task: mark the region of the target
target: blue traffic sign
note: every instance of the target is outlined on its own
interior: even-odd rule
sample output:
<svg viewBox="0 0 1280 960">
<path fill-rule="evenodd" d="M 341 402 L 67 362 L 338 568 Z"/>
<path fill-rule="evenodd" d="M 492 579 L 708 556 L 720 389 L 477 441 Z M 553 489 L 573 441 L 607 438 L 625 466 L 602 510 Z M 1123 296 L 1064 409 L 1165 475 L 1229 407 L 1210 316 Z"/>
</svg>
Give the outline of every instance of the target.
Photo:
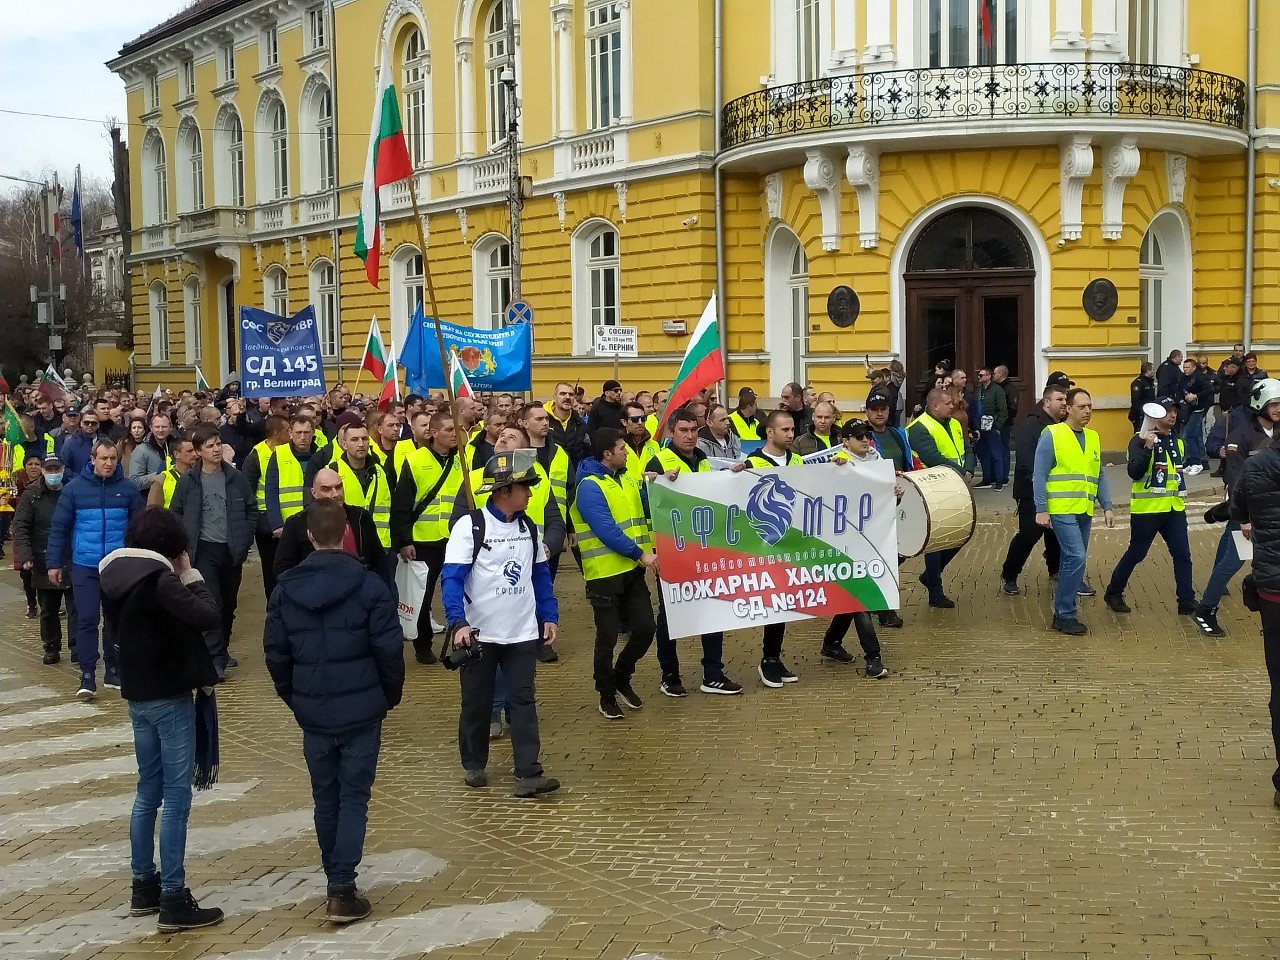
<svg viewBox="0 0 1280 960">
<path fill-rule="evenodd" d="M 516 300 L 507 305 L 505 312 L 505 319 L 508 324 L 527 323 L 532 321 L 534 313 L 532 306 L 523 300 Z"/>
</svg>

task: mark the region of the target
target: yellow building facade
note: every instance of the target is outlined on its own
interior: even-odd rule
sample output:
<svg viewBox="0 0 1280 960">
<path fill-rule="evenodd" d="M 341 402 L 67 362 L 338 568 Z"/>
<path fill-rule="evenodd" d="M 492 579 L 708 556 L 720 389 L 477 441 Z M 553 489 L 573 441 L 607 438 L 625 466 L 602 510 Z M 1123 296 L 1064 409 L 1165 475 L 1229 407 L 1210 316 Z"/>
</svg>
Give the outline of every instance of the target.
<svg viewBox="0 0 1280 960">
<path fill-rule="evenodd" d="M 511 286 L 502 68 L 508 64 L 507 18 L 514 18 L 522 172 L 533 184 L 522 211 L 522 296 L 535 307 L 535 392 L 565 377 L 595 393 L 614 361 L 592 355 L 595 325 L 637 326 L 641 356 L 620 363 L 628 386 L 666 386 L 708 295 L 720 288 L 730 394 L 745 385 L 773 398 L 792 379 L 835 391 L 845 409 L 857 409 L 867 390 L 863 361 L 903 360 L 914 388 L 939 358 L 969 369 L 1006 363 L 1029 401 L 1051 370 L 1063 370 L 1093 392 L 1107 446 L 1123 444 L 1128 383 L 1142 362 L 1183 348 L 1218 359 L 1240 339 L 1280 365 L 1280 60 L 1249 54 L 1280 45 L 1280 4 L 1243 0 L 666 0 L 204 0 L 126 46 L 111 65 L 128 87 L 134 227 L 131 260 L 139 386 L 190 384 L 196 362 L 212 383 L 235 377 L 237 307 L 248 304 L 287 314 L 315 304 L 330 378 L 352 382 L 371 315 L 398 341 L 423 289 L 423 261 L 404 186 L 389 190 L 382 286 L 371 288 L 352 249 L 377 64 L 389 45 L 428 236 L 426 251 L 442 318 L 484 327 L 500 324 Z"/>
</svg>

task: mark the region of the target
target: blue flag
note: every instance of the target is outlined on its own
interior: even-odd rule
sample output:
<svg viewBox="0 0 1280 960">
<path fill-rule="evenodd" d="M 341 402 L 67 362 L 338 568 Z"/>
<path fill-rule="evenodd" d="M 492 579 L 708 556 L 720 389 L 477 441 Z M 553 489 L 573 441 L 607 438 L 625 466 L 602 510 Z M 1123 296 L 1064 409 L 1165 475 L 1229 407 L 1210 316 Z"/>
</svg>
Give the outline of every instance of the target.
<svg viewBox="0 0 1280 960">
<path fill-rule="evenodd" d="M 313 307 L 308 306 L 291 318 L 278 316 L 252 307 L 241 307 L 240 314 L 241 395 L 248 399 L 303 396 L 321 396 L 327 392 L 323 363 L 321 359 L 317 325 Z"/>
<path fill-rule="evenodd" d="M 484 330 L 442 322 L 440 326 L 447 354 L 456 354 L 467 379 L 474 390 L 485 392 L 517 392 L 531 390 L 532 332 L 529 324 L 523 323 L 494 330 Z M 406 372 L 406 386 L 411 392 L 424 393 L 433 389 L 445 389 L 449 370 L 441 367 L 434 319 L 424 317 L 420 304 L 413 317 L 398 360 Z"/>
</svg>

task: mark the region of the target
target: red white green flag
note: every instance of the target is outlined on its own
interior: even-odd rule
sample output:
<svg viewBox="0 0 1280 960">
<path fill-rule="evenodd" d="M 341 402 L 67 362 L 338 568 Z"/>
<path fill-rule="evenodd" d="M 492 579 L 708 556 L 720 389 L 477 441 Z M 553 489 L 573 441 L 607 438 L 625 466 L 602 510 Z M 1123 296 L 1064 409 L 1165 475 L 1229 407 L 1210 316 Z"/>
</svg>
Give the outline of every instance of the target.
<svg viewBox="0 0 1280 960">
<path fill-rule="evenodd" d="M 474 392 L 467 378 L 456 353 L 451 353 L 450 379 L 452 391 L 455 399 L 468 398 L 474 398 Z"/>
<path fill-rule="evenodd" d="M 195 365 L 194 370 L 196 377 L 196 391 L 204 391 L 206 392 L 210 390 L 210 386 L 199 365 Z"/>
<path fill-rule="evenodd" d="M 993 48 L 994 42 L 994 28 L 996 13 L 996 0 L 980 0 L 980 21 L 984 44 L 989 49 Z"/>
<path fill-rule="evenodd" d="M 393 80 L 389 46 L 384 44 L 381 62 L 376 81 L 370 141 L 355 238 L 355 253 L 364 262 L 369 283 L 376 288 L 379 284 L 381 230 L 380 189 L 412 176 L 413 168 L 403 133 L 397 93 Z"/>
<path fill-rule="evenodd" d="M 399 383 L 397 377 L 397 368 L 394 358 L 394 343 L 393 338 L 390 343 L 390 354 L 391 362 L 387 363 L 381 377 L 382 385 L 377 407 L 383 411 L 387 409 L 391 401 L 399 399 Z"/>
<path fill-rule="evenodd" d="M 723 354 L 720 345 L 716 296 L 713 292 L 691 337 L 659 421 L 656 436 L 661 437 L 669 414 L 679 409 L 701 390 L 722 380 L 725 375 Z"/>
<path fill-rule="evenodd" d="M 376 316 L 371 319 L 371 325 L 360 367 L 361 371 L 367 371 L 377 381 L 381 383 L 385 378 L 387 363 L 387 355 L 384 349 Z"/>
</svg>

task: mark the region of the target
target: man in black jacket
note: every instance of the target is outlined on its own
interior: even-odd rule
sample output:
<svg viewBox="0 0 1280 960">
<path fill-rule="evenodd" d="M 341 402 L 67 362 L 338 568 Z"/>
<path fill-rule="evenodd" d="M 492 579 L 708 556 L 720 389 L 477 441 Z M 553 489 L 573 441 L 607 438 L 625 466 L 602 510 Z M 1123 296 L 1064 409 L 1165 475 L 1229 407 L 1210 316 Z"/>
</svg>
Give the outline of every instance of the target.
<svg viewBox="0 0 1280 960">
<path fill-rule="evenodd" d="M 591 445 L 588 428 L 582 418 L 574 409 L 574 402 L 576 395 L 573 385 L 566 382 L 556 383 L 554 401 L 546 407 L 550 418 L 550 437 L 565 450 L 571 462 L 570 477 L 576 476 L 577 464 L 590 455 Z"/>
<path fill-rule="evenodd" d="M 1185 459 L 1188 475 L 1199 474 L 1208 463 L 1205 454 L 1204 419 L 1214 400 L 1214 389 L 1212 381 L 1206 371 L 1202 371 L 1195 358 L 1187 357 L 1183 364 L 1183 378 L 1179 386 L 1179 392 L 1171 395 L 1180 401 L 1179 422 L 1186 450 Z"/>
<path fill-rule="evenodd" d="M 1157 368 L 1155 377 L 1157 396 L 1178 396 L 1178 388 L 1183 376 L 1182 366 L 1183 354 L 1181 350 L 1173 350 L 1163 362 Z"/>
<path fill-rule="evenodd" d="M 187 473 L 178 482 L 169 508 L 183 520 L 191 545 L 191 561 L 219 603 L 221 626 L 205 635 L 219 678 L 225 678 L 227 667 L 238 665 L 229 654 L 229 644 L 234 623 L 244 563 L 253 542 L 258 513 L 254 490 L 244 475 L 224 461 L 218 425 L 202 422 L 193 431 L 190 439 L 199 456 L 198 466 Z"/>
<path fill-rule="evenodd" d="M 327 881 L 326 920 L 344 924 L 367 917 L 371 909 L 368 900 L 358 895 L 355 884 L 367 827 L 368 803 L 376 774 L 383 719 L 401 700 L 405 676 L 402 635 L 394 597 L 380 578 L 362 566 L 344 545 L 350 536 L 348 515 L 336 499 L 316 499 L 303 511 L 313 552 L 295 568 L 282 573 L 268 606 L 264 635 L 266 663 L 278 695 L 291 708 L 303 733 L 303 753 L 311 776 L 317 837 Z"/>
<path fill-rule="evenodd" d="M 388 561 L 388 552 L 381 544 L 372 515 L 365 509 L 344 502 L 344 489 L 341 477 L 333 468 L 324 468 L 315 474 L 310 491 L 312 500 L 333 500 L 343 503 L 347 518 L 347 528 L 343 548 L 357 558 L 369 570 L 377 574 L 394 592 L 394 565 Z M 305 510 L 286 521 L 274 559 L 274 573 L 277 580 L 283 573 L 300 565 L 315 549 L 308 537 L 307 511 Z"/>
<path fill-rule="evenodd" d="M 589 426 L 592 431 L 605 427 L 621 430 L 623 422 L 622 385 L 615 378 L 603 382 L 601 396 L 594 401 L 589 416 Z"/>
<path fill-rule="evenodd" d="M 1001 573 L 1004 593 L 1013 597 L 1021 592 L 1017 582 L 1032 551 L 1042 535 L 1044 539 L 1044 556 L 1050 578 L 1057 576 L 1061 557 L 1059 544 L 1053 530 L 1037 525 L 1032 480 L 1035 453 L 1041 433 L 1051 425 L 1063 421 L 1066 408 L 1066 389 L 1051 383 L 1044 390 L 1040 403 L 1018 426 L 1014 436 L 1016 461 L 1011 492 L 1017 504 L 1019 529 L 1010 543 Z"/>
<path fill-rule="evenodd" d="M 1148 403 L 1154 402 L 1156 398 L 1155 375 L 1155 365 L 1149 361 L 1144 361 L 1141 365 L 1139 374 L 1130 384 L 1130 404 L 1128 418 L 1136 434 L 1141 428 L 1144 421 L 1143 407 Z"/>
</svg>

